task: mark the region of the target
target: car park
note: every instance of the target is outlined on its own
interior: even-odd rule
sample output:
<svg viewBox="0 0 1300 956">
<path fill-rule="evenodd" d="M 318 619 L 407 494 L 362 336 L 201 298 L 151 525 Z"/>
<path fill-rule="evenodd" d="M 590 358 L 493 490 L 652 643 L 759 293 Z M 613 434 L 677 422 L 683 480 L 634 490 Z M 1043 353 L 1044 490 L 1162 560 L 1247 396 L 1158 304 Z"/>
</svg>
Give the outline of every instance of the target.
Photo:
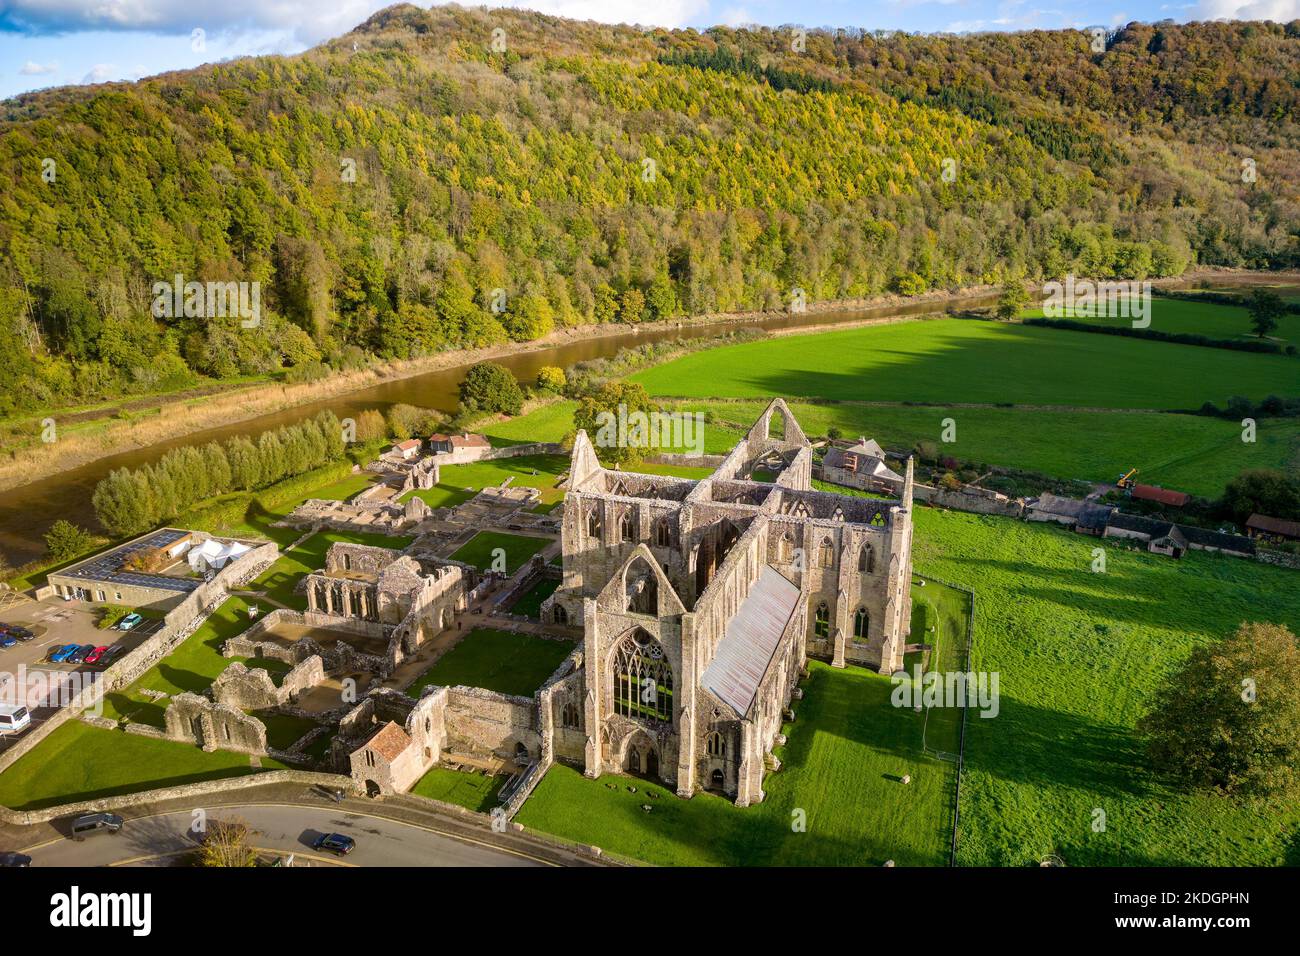
<svg viewBox="0 0 1300 956">
<path fill-rule="evenodd" d="M 82 840 L 87 836 L 103 833 L 118 833 L 122 828 L 124 823 L 123 818 L 115 814 L 101 812 L 85 814 L 74 819 L 71 829 L 71 835 L 74 840 Z"/>
<path fill-rule="evenodd" d="M 85 657 L 85 663 L 90 664 L 94 664 L 101 663 L 104 655 L 109 650 L 108 646 L 100 646 L 95 648 Z"/>
<path fill-rule="evenodd" d="M 101 666 L 107 666 L 124 653 L 125 649 L 120 645 L 114 645 L 107 648 L 99 658 L 98 663 Z"/>
<path fill-rule="evenodd" d="M 116 626 L 118 630 L 127 631 L 131 630 L 143 621 L 143 617 L 139 613 L 132 612 L 121 619 Z"/>
<path fill-rule="evenodd" d="M 74 651 L 65 659 L 65 663 L 76 664 L 84 663 L 87 656 L 96 649 L 94 645 L 87 644 L 76 647 Z"/>
<path fill-rule="evenodd" d="M 80 647 L 75 644 L 68 644 L 54 648 L 49 654 L 48 661 L 55 663 L 64 663 Z"/>
<path fill-rule="evenodd" d="M 17 625 L 13 625 L 4 623 L 0 623 L 0 635 L 7 635 L 21 641 L 30 641 L 36 636 L 30 629 Z"/>
<path fill-rule="evenodd" d="M 356 844 L 354 839 L 345 835 L 336 833 L 330 833 L 319 836 L 313 844 L 314 849 L 328 851 L 340 856 L 345 856 L 355 849 Z"/>
</svg>

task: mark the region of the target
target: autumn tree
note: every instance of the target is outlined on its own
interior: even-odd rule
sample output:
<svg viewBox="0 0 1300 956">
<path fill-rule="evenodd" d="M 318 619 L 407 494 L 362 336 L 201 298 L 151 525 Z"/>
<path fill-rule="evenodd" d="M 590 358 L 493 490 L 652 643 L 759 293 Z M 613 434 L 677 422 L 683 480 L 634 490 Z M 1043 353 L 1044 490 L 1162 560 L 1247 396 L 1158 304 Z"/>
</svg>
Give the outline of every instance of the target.
<svg viewBox="0 0 1300 956">
<path fill-rule="evenodd" d="M 1190 789 L 1254 796 L 1293 795 L 1300 783 L 1300 648 L 1293 633 L 1281 624 L 1243 623 L 1234 634 L 1222 641 L 1196 647 L 1186 662 L 1169 676 L 1156 693 L 1150 711 L 1138 723 L 1138 731 L 1147 737 L 1150 759 L 1158 771 Z"/>
<path fill-rule="evenodd" d="M 500 364 L 489 362 L 482 362 L 470 367 L 459 387 L 460 403 L 462 410 L 473 411 L 500 412 L 516 416 L 522 408 L 523 393 L 513 375 Z"/>
</svg>

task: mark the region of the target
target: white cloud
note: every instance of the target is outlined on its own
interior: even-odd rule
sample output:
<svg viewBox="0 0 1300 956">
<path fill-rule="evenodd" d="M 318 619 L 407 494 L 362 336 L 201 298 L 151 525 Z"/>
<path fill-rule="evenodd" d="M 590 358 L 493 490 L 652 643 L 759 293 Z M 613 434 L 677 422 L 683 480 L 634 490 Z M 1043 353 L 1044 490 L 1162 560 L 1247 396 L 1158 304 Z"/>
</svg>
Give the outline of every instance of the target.
<svg viewBox="0 0 1300 956">
<path fill-rule="evenodd" d="M 58 71 L 59 65 L 57 61 L 46 64 L 37 63 L 28 59 L 18 71 L 20 75 L 29 76 L 37 76 L 53 74 Z"/>
<path fill-rule="evenodd" d="M 1300 19 L 1300 0 L 1201 0 L 1192 19 L 1272 20 L 1281 23 Z"/>
<path fill-rule="evenodd" d="M 82 80 L 83 84 L 100 83 L 110 81 L 118 75 L 118 69 L 115 64 L 107 63 L 95 64 Z"/>
</svg>

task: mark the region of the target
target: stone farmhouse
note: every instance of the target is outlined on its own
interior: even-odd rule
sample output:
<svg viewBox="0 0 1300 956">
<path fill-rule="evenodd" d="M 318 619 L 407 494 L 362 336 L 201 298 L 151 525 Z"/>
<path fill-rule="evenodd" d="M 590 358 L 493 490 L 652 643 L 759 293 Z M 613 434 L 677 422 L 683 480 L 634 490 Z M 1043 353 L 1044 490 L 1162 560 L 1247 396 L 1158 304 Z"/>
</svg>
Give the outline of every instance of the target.
<svg viewBox="0 0 1300 956">
<path fill-rule="evenodd" d="M 910 620 L 913 467 L 910 460 L 898 499 L 868 499 L 812 490 L 812 446 L 783 401 L 777 398 L 708 478 L 696 480 L 615 471 L 602 467 L 586 434 L 579 431 L 573 448 L 563 527 L 563 581 L 543 608 L 544 618 L 583 627 L 582 666 L 549 688 L 551 713 L 542 717 L 558 729 L 547 737 L 556 757 L 582 763 L 588 776 L 625 772 L 657 777 L 685 797 L 702 788 L 725 793 L 744 806 L 762 799 L 762 775 L 776 763 L 771 751 L 807 656 L 820 657 L 839 667 L 851 662 L 890 672 L 901 669 Z"/>
</svg>

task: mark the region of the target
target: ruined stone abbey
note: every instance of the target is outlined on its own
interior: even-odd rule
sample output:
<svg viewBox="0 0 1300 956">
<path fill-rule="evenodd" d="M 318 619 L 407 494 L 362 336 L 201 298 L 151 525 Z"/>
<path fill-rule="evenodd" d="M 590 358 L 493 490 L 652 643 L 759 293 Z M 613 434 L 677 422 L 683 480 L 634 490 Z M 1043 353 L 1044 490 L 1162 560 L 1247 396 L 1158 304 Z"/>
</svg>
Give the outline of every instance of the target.
<svg viewBox="0 0 1300 956">
<path fill-rule="evenodd" d="M 610 470 L 601 466 L 588 436 L 579 431 L 574 445 L 563 523 L 563 583 L 542 611 L 554 622 L 581 625 L 584 637 L 581 665 L 547 689 L 542 723 L 555 757 L 582 764 L 588 777 L 625 771 L 660 779 L 685 797 L 702 788 L 726 794 L 742 806 L 761 800 L 763 774 L 776 763 L 771 751 L 807 656 L 823 658 L 838 666 L 856 662 L 886 673 L 901 669 L 910 620 L 913 471 L 910 460 L 898 499 L 852 497 L 811 489 L 812 447 L 783 401 L 777 399 L 707 479 L 694 480 Z"/>
</svg>

